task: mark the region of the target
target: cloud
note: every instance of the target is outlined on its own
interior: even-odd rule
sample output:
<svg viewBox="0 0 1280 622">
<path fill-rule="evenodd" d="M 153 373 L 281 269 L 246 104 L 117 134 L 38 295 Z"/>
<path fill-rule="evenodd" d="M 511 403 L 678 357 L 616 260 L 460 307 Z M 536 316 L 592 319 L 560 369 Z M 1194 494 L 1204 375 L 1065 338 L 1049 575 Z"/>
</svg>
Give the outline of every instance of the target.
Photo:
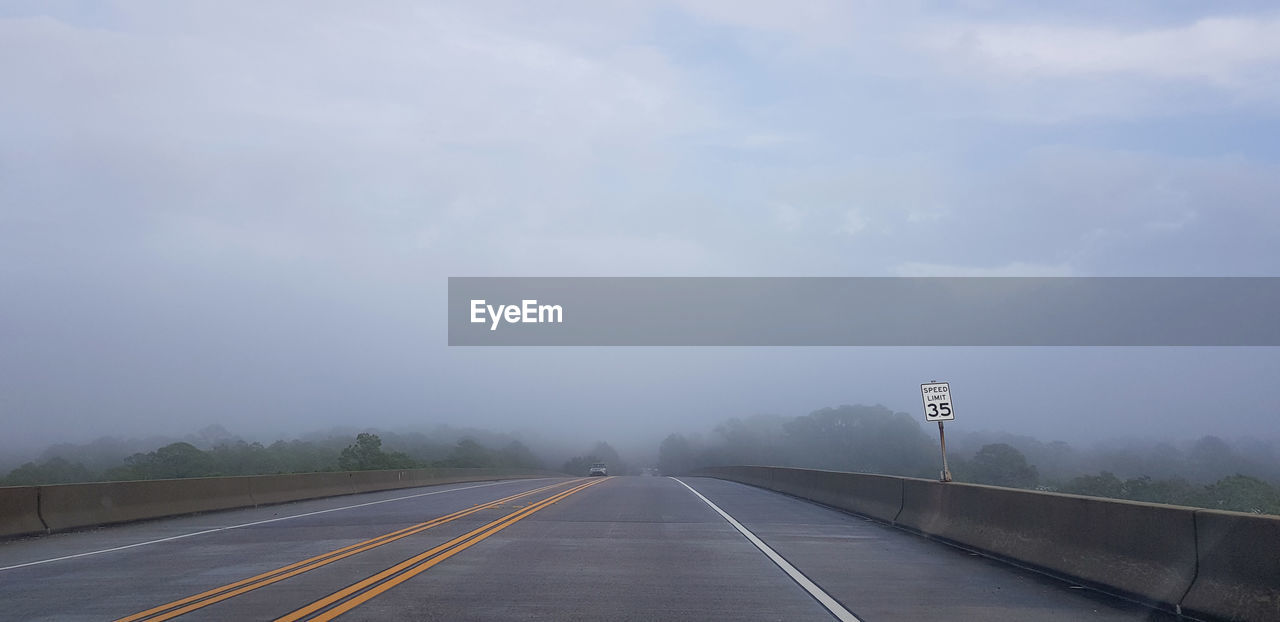
<svg viewBox="0 0 1280 622">
<path fill-rule="evenodd" d="M 1074 268 L 1066 264 L 1040 264 L 1024 262 L 1016 262 L 995 266 L 973 266 L 908 262 L 894 267 L 893 271 L 896 276 L 909 277 L 1049 277 L 1074 276 L 1078 274 Z"/>
<path fill-rule="evenodd" d="M 943 207 L 936 207 L 931 209 L 927 208 L 922 209 L 908 208 L 906 220 L 911 224 L 915 224 L 934 223 L 944 219 L 947 214 L 947 209 Z"/>
<path fill-rule="evenodd" d="M 603 277 L 644 276 L 735 275 L 736 264 L 717 255 L 698 241 L 665 235 L 648 236 L 633 234 L 577 236 L 564 233 L 560 235 L 550 234 L 513 240 L 467 271 L 467 275 L 511 276 L 516 275 L 599 276 Z"/>
<path fill-rule="evenodd" d="M 844 233 L 850 235 L 856 235 L 867 229 L 869 223 L 865 216 L 858 210 L 849 210 L 844 213 L 840 229 Z"/>
<path fill-rule="evenodd" d="M 787 145 L 794 144 L 803 140 L 800 136 L 793 134 L 782 132 L 769 132 L 754 132 L 742 138 L 741 146 L 748 149 L 767 149 Z"/>
<path fill-rule="evenodd" d="M 1166 220 L 1157 220 L 1149 222 L 1144 225 L 1148 230 L 1166 232 L 1177 231 L 1183 229 L 1197 220 L 1197 213 L 1191 210 L 1187 210 L 1173 218 Z"/>
<path fill-rule="evenodd" d="M 751 31 L 782 34 L 805 45 L 830 45 L 843 43 L 849 40 L 854 29 L 861 25 L 859 18 L 864 11 L 854 5 L 836 0 L 814 0 L 798 4 L 788 4 L 773 2 L 746 2 L 738 0 L 680 0 L 677 4 L 685 11 L 705 20 Z"/>
<path fill-rule="evenodd" d="M 943 220 L 911 223 L 909 230 L 917 240 L 928 236 L 934 243 L 905 245 L 890 266 L 894 273 L 920 274 L 922 268 L 961 266 L 1014 274 L 1021 268 L 1035 274 L 1082 273 L 1090 276 L 1268 274 L 1280 266 L 1267 249 L 1280 220 L 1271 198 L 1280 192 L 1280 173 L 1275 165 L 1234 156 L 1194 157 L 1055 144 L 1023 152 L 1018 162 L 993 170 L 950 175 L 947 181 L 948 209 Z M 1236 264 L 1234 258 L 1247 257 L 1253 258 Z"/>
<path fill-rule="evenodd" d="M 930 33 L 929 43 L 936 51 L 960 55 L 976 65 L 994 71 L 1021 76 L 1064 77 L 1122 74 L 1163 79 L 1195 79 L 1223 87 L 1248 88 L 1252 81 L 1273 75 L 1280 60 L 1280 17 L 1219 17 L 1202 19 L 1183 26 L 1136 30 L 1032 24 L 974 23 L 943 26 Z"/>
<path fill-rule="evenodd" d="M 772 206 L 772 209 L 775 221 L 782 230 L 792 232 L 799 230 L 803 223 L 804 217 L 801 210 L 792 205 L 783 203 Z"/>
<path fill-rule="evenodd" d="M 1126 8 L 1127 26 L 1087 14 L 1064 26 L 1063 9 L 943 8 L 934 3 L 676 1 L 562 5 L 497 0 L 480 5 L 388 1 L 369 4 L 119 2 L 86 12 L 78 3 L 30 3 L 51 17 L 0 18 L 0 284 L 20 332 L 0 362 L 0 391 L 31 425 L 77 430 L 89 412 L 104 429 L 124 428 L 109 415 L 134 413 L 162 426 L 177 412 L 275 413 L 309 425 L 316 411 L 336 420 L 348 412 L 462 413 L 481 419 L 528 408 L 485 388 L 525 377 L 521 369 L 490 377 L 491 354 L 445 349 L 438 320 L 446 275 L 998 275 L 1279 273 L 1280 171 L 1275 166 L 1274 105 L 1241 115 L 1236 96 L 1275 93 L 1276 17 L 1171 18 L 1169 9 Z M 660 373 L 699 379 L 712 363 L 682 368 L 658 350 L 579 407 L 545 409 L 592 422 L 614 388 L 668 395 L 672 386 Z M 612 350 L 571 371 L 557 364 L 583 354 L 525 352 L 521 363 L 563 380 L 567 396 L 620 359 Z M 847 398 L 825 380 L 776 403 L 796 410 Z M 727 374 L 724 387 L 769 374 L 777 351 Z M 648 421 L 646 409 L 624 399 L 615 415 Z M 724 413 L 723 391 L 711 391 L 702 411 Z M 1177 115 L 1188 108 L 1214 115 L 1211 126 Z M 742 393 L 743 405 L 771 399 L 767 391 Z"/>
<path fill-rule="evenodd" d="M 590 215 L 612 199 L 603 179 L 620 189 L 639 182 L 634 171 L 660 171 L 672 158 L 666 141 L 699 126 L 706 119 L 704 106 L 663 51 L 634 37 L 635 22 L 601 13 L 586 28 L 573 24 L 591 9 L 562 16 L 512 5 L 481 10 L 393 2 L 351 12 L 340 5 L 297 7 L 126 5 L 112 30 L 67 17 L 0 18 L 0 107 L 7 111 L 0 123 L 0 164 L 10 181 L 0 186 L 0 203 L 38 207 L 63 238 L 75 235 L 66 222 L 102 219 L 123 230 L 121 237 L 90 237 L 85 246 L 151 243 L 170 260 L 243 250 L 250 256 L 312 258 L 377 256 L 392 248 L 453 250 L 470 237 L 462 258 L 504 246 L 504 240 L 553 231 L 568 224 L 617 237 L 616 224 Z M 410 231 L 437 231 L 423 239 Z"/>
</svg>

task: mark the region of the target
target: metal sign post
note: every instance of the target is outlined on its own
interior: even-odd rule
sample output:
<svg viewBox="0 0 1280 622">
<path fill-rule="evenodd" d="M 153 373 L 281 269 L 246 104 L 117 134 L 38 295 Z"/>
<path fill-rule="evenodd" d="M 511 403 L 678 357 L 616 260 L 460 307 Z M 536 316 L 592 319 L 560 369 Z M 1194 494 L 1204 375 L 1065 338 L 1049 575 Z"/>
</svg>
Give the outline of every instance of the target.
<svg viewBox="0 0 1280 622">
<path fill-rule="evenodd" d="M 944 421 L 955 419 L 949 386 L 948 382 L 939 382 L 935 380 L 921 385 L 922 397 L 926 421 L 937 421 L 939 430 L 942 460 L 942 470 L 940 480 L 944 482 L 952 482 L 952 477 L 947 464 L 945 442 Z"/>
<path fill-rule="evenodd" d="M 942 459 L 942 465 L 941 482 L 949 482 L 953 480 L 947 464 L 945 441 L 944 422 L 940 420 L 938 424 L 940 438 Z"/>
</svg>

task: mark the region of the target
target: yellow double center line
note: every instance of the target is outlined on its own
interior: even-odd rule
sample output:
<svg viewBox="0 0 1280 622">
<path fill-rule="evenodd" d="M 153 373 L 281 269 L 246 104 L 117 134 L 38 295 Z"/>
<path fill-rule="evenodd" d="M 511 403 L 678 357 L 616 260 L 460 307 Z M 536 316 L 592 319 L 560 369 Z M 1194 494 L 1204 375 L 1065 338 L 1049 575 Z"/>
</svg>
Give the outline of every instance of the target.
<svg viewBox="0 0 1280 622">
<path fill-rule="evenodd" d="M 605 479 L 598 479 L 577 486 L 530 505 L 397 564 L 387 569 L 279 618 L 274 622 L 293 622 L 321 612 L 308 619 L 313 622 L 331 620 L 419 574 L 448 558 L 470 547 L 532 514 L 588 487 L 601 483 Z"/>
<path fill-rule="evenodd" d="M 315 569 L 354 555 L 370 550 L 448 522 L 525 497 L 580 480 L 561 482 L 485 503 L 326 553 L 242 580 L 159 606 L 120 619 L 115 622 L 156 622 L 170 619 Z"/>
</svg>

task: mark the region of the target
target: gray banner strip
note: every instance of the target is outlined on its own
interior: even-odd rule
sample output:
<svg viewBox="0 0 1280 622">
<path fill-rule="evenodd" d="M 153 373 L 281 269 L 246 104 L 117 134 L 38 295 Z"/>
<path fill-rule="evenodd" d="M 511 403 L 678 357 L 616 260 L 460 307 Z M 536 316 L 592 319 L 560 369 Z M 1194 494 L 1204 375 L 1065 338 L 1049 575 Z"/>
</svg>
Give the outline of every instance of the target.
<svg viewBox="0 0 1280 622">
<path fill-rule="evenodd" d="M 1178 277 L 922 278 L 526 277 L 451 277 L 448 281 L 449 345 L 462 346 L 1280 346 L 1280 277 Z"/>
</svg>

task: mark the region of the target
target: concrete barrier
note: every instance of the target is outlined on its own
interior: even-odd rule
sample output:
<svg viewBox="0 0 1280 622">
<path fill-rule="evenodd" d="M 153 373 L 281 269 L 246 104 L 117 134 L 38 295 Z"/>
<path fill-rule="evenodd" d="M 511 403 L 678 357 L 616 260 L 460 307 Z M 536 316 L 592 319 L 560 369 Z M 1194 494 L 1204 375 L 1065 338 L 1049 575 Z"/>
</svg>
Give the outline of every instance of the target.
<svg viewBox="0 0 1280 622">
<path fill-rule="evenodd" d="M 10 537 L 44 532 L 46 528 L 39 516 L 38 491 L 37 487 L 0 487 L 0 537 Z"/>
<path fill-rule="evenodd" d="M 1175 608 L 1190 586 L 1196 572 L 1196 528 L 1193 509 L 1181 507 L 1028 491 L 997 487 L 903 478 L 904 490 L 903 509 L 896 523 L 902 527 L 1088 584 L 1169 609 Z"/>
<path fill-rule="evenodd" d="M 1280 517 L 1207 510 L 1197 510 L 1195 514 L 1199 568 L 1197 579 L 1182 603 L 1183 611 L 1193 616 L 1217 618 L 1227 620 L 1280 620 Z"/>
<path fill-rule="evenodd" d="M 216 510 L 253 505 L 247 477 L 229 477 L 50 485 L 39 487 L 41 514 L 51 531 L 81 527 Z"/>
<path fill-rule="evenodd" d="M 734 481 L 768 489 L 775 490 L 772 480 L 774 472 L 782 469 L 775 467 L 749 466 L 733 466 L 731 467 L 711 467 L 698 471 L 694 475 L 704 475 Z"/>
<path fill-rule="evenodd" d="M 521 471 L 491 468 L 428 468 L 403 470 L 336 472 L 260 476 L 249 476 L 252 497 L 255 505 L 263 505 L 350 494 L 454 483 L 537 477 L 560 476 L 564 474 L 545 471 Z"/>
<path fill-rule="evenodd" d="M 796 491 L 791 493 L 831 506 L 891 523 L 895 520 L 902 506 L 903 491 L 901 478 L 876 475 L 825 471 L 811 471 L 803 474 L 790 469 L 778 471 L 773 475 L 777 486 Z M 810 480 L 807 488 L 797 480 Z"/>
<path fill-rule="evenodd" d="M 313 473 L 254 476 L 248 478 L 251 498 L 250 505 L 267 505 L 357 493 L 351 472 L 323 472 Z"/>
<path fill-rule="evenodd" d="M 352 473 L 352 482 L 354 489 L 358 492 L 399 489 L 422 485 L 413 470 L 397 470 L 395 471 L 369 471 Z M 425 480 L 437 483 L 453 483 L 447 478 Z"/>
<path fill-rule="evenodd" d="M 748 484 L 811 500 L 847 511 L 864 515 L 886 522 L 893 522 L 902 506 L 902 478 L 878 475 L 819 470 L 753 466 L 707 468 L 697 473 Z"/>
<path fill-rule="evenodd" d="M 396 471 L 331 472 L 297 474 L 92 483 L 0 488 L 0 537 L 8 537 L 213 511 L 273 504 L 375 491 L 463 482 L 554 476 L 561 474 L 544 471 L 521 471 L 498 469 L 417 469 Z"/>
<path fill-rule="evenodd" d="M 1215 511 L 1193 508 L 909 478 L 776 467 L 736 466 L 708 468 L 695 473 L 762 487 L 886 521 L 907 530 L 1019 563 L 1048 573 L 1200 619 L 1255 621 L 1280 620 L 1280 517 Z"/>
</svg>

